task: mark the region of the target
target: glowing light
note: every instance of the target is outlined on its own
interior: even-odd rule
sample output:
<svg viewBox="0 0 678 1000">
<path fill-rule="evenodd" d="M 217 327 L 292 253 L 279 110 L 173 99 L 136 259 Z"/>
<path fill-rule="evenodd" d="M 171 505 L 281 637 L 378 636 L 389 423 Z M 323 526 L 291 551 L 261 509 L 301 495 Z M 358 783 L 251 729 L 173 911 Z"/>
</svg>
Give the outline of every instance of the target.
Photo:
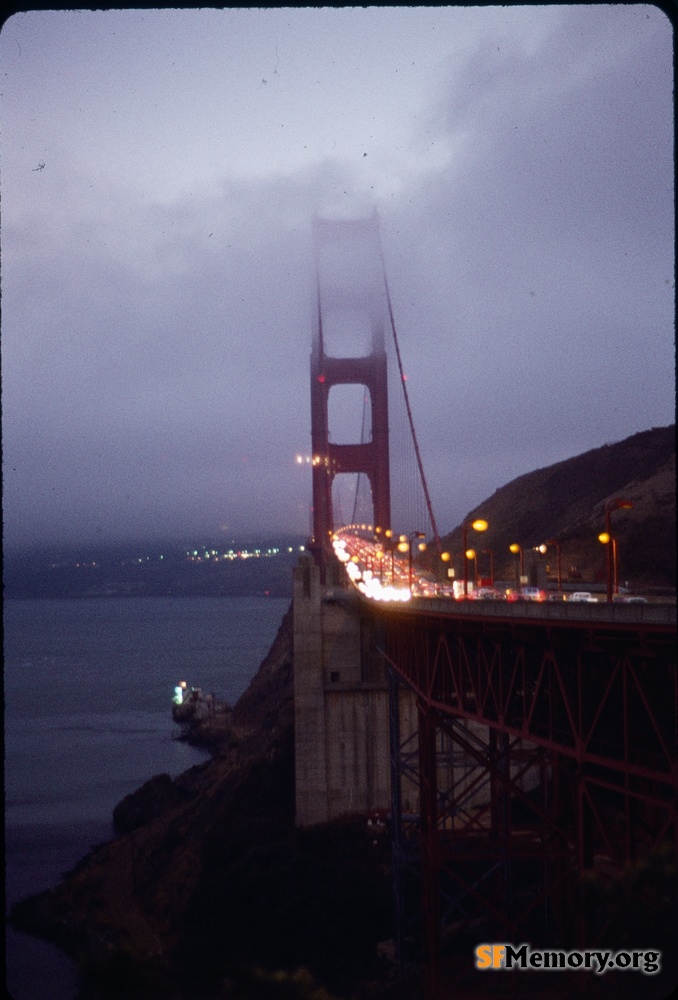
<svg viewBox="0 0 678 1000">
<path fill-rule="evenodd" d="M 346 570 L 348 575 L 350 579 L 354 582 L 362 578 L 362 574 L 360 570 L 357 565 L 353 562 L 349 560 L 346 564 Z"/>
</svg>

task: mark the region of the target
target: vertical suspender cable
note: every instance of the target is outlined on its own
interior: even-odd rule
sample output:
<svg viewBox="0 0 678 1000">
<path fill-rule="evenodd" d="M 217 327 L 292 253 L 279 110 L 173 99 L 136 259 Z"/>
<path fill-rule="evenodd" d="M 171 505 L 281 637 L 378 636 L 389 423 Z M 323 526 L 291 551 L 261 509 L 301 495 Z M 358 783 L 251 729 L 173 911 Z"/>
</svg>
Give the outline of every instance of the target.
<svg viewBox="0 0 678 1000">
<path fill-rule="evenodd" d="M 323 464 L 325 472 L 324 483 L 325 508 L 329 521 L 334 529 L 334 519 L 332 489 L 332 477 L 329 462 L 329 390 L 324 384 L 323 389 L 326 393 L 325 404 L 323 445 L 323 455 L 319 456 Z M 316 259 L 316 270 L 318 318 L 318 340 L 321 359 L 325 357 L 322 317 L 322 308 L 319 265 Z M 326 537 L 319 543 L 324 546 L 328 543 Z M 312 457 L 317 460 L 318 455 Z"/>
<path fill-rule="evenodd" d="M 356 479 L 356 485 L 353 509 L 351 521 L 352 524 L 357 523 L 357 514 L 361 477 L 362 473 L 359 472 Z M 367 403 L 368 399 L 367 394 L 364 394 L 363 399 L 363 404 L 361 430 L 360 441 L 361 444 L 365 443 L 365 431 L 366 421 Z"/>
</svg>

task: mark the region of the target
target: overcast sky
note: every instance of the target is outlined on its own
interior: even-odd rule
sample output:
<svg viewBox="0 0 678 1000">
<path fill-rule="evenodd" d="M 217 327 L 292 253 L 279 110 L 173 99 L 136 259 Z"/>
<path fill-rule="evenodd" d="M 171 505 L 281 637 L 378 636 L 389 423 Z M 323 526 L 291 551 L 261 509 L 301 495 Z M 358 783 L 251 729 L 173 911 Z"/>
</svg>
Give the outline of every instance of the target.
<svg viewBox="0 0 678 1000">
<path fill-rule="evenodd" d="M 308 530 L 311 481 L 294 456 L 310 450 L 309 364 L 313 279 L 312 214 L 354 217 L 378 211 L 384 257 L 415 421 L 439 529 L 444 534 L 493 491 L 520 475 L 675 419 L 672 26 L 658 7 L 604 6 L 68 11 L 38 11 L 14 15 L 2 29 L 2 315 L 4 544 L 174 535 L 204 537 Z"/>
</svg>

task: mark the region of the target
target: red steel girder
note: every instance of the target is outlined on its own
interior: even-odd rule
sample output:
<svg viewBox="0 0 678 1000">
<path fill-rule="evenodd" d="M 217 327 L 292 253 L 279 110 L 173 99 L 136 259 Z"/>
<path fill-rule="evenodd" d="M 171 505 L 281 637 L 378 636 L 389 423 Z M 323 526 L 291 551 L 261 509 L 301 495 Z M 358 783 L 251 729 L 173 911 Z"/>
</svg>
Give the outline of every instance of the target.
<svg viewBox="0 0 678 1000">
<path fill-rule="evenodd" d="M 645 852 L 669 844 L 678 852 L 678 699 L 675 628 L 639 623 L 514 622 L 375 609 L 384 629 L 386 661 L 417 695 L 426 751 L 420 754 L 420 791 L 422 799 L 422 840 L 425 941 L 433 962 L 440 953 L 440 905 L 434 901 L 444 885 L 510 932 L 522 927 L 541 905 L 550 912 L 559 940 L 579 945 L 600 940 L 606 925 L 594 926 L 578 904 L 579 876 L 597 860 L 618 870 Z M 469 782 L 453 777 L 447 789 L 436 781 L 435 734 L 456 726 L 455 746 L 474 759 L 478 774 Z M 539 882 L 528 900 L 513 891 L 528 863 L 539 871 Z M 541 770 L 537 799 L 521 787 L 521 777 L 529 766 Z M 473 813 L 464 801 L 489 782 L 491 797 Z M 479 749 L 462 727 L 472 725 L 486 728 L 488 747 Z M 531 815 L 532 829 L 522 831 L 511 819 L 517 803 Z M 435 984 L 438 972 L 429 969 L 429 983 Z M 434 796 L 438 800 L 435 822 L 431 811 Z"/>
</svg>

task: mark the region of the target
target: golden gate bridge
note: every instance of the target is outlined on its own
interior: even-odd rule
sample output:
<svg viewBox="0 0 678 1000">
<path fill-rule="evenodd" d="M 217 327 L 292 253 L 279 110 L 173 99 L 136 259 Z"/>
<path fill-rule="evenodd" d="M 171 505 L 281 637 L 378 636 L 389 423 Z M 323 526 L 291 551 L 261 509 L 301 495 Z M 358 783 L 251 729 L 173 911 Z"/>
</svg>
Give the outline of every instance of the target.
<svg viewBox="0 0 678 1000">
<path fill-rule="evenodd" d="M 357 588 L 360 616 L 388 674 L 390 706 L 391 819 L 396 938 L 401 964 L 406 961 L 411 922 L 419 913 L 429 997 L 454 995 L 445 973 L 449 927 L 477 928 L 481 940 L 545 941 L 572 948 L 616 943 L 613 936 L 655 934 L 676 924 L 675 878 L 657 896 L 652 927 L 634 927 L 633 909 L 623 915 L 604 905 L 604 890 L 631 870 L 669 870 L 678 852 L 678 700 L 675 611 L 667 606 L 510 604 L 449 601 L 413 567 L 414 545 L 424 535 L 439 556 L 440 540 L 425 477 L 385 273 L 377 217 L 355 221 L 314 220 L 317 309 L 311 356 L 313 538 L 309 546 L 325 583 L 336 580 L 338 567 L 348 588 Z M 400 737 L 400 692 L 406 688 L 416 700 L 418 733 Z M 338 520 L 340 477 L 349 477 L 355 489 L 347 525 Z M 420 875 L 421 898 L 413 902 L 406 889 L 413 855 Z M 353 404 L 354 439 L 340 426 L 344 415 L 334 398 Z M 647 895 L 647 886 L 638 875 L 636 890 Z"/>
</svg>

